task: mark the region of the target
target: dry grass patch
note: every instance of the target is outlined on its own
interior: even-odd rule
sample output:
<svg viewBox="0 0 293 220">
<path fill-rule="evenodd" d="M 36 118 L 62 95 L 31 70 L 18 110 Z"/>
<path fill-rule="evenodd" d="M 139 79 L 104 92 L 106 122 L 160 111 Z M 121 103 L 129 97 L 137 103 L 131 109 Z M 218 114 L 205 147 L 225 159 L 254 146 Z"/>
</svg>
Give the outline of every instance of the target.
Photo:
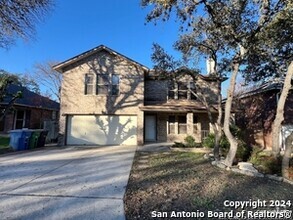
<svg viewBox="0 0 293 220">
<path fill-rule="evenodd" d="M 127 219 L 152 219 L 151 214 L 152 211 L 168 212 L 175 211 L 195 211 L 199 210 L 205 212 L 211 210 L 215 210 L 230 211 L 230 208 L 225 208 L 223 204 L 225 200 L 241 201 L 248 200 L 270 200 L 274 199 L 281 200 L 281 199 L 288 200 L 293 198 L 293 189 L 292 185 L 280 182 L 273 181 L 262 178 L 255 178 L 223 170 L 211 165 L 209 161 L 203 158 L 203 154 L 181 152 L 159 153 L 149 153 L 148 167 L 139 169 L 138 162 L 142 156 L 141 152 L 137 152 L 135 157 L 127 189 L 124 200 L 125 204 L 125 210 Z"/>
</svg>

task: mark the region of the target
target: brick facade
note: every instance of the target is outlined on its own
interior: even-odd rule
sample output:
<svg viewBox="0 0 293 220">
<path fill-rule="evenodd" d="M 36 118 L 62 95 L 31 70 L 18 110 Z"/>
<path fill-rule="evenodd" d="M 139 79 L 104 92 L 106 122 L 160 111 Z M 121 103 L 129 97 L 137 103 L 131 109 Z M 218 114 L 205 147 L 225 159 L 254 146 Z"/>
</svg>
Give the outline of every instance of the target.
<svg viewBox="0 0 293 220">
<path fill-rule="evenodd" d="M 28 107 L 24 108 L 25 107 L 19 107 L 15 106 L 13 111 L 12 111 L 5 116 L 4 120 L 0 122 L 1 124 L 1 132 L 7 133 L 7 132 L 16 128 L 15 125 L 15 115 L 17 110 L 25 111 L 26 116 L 25 117 L 24 128 L 35 129 L 39 129 L 43 128 L 43 125 L 44 121 L 49 121 L 53 120 L 52 118 L 53 110 L 44 109 L 30 108 Z M 54 119 L 57 120 L 57 119 L 58 118 Z"/>
<path fill-rule="evenodd" d="M 235 116 L 236 121 L 236 125 L 240 127 L 244 131 L 244 137 L 246 142 L 253 146 L 258 146 L 262 148 L 271 149 L 272 145 L 272 136 L 271 132 L 272 124 L 275 118 L 278 96 L 280 90 L 275 89 L 273 90 L 265 91 L 242 98 L 237 101 L 238 110 Z M 285 103 L 284 114 L 284 120 L 282 125 L 293 125 L 293 95 L 291 91 Z"/>
</svg>

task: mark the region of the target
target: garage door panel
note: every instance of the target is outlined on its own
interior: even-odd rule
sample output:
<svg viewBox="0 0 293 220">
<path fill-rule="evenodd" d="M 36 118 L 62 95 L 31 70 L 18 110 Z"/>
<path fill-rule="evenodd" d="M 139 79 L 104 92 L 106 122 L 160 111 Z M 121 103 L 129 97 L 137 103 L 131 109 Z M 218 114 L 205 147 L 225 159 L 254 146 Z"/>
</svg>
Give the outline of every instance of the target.
<svg viewBox="0 0 293 220">
<path fill-rule="evenodd" d="M 67 144 L 72 145 L 132 145 L 136 145 L 137 141 L 137 116 L 102 116 L 86 115 L 84 116 L 69 116 L 68 121 Z"/>
</svg>

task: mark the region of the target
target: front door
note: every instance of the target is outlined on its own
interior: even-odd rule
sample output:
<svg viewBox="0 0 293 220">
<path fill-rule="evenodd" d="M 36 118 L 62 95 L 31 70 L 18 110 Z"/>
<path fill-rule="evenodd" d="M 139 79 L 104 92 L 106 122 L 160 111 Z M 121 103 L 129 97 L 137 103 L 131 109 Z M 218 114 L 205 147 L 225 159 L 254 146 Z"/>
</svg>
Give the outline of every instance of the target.
<svg viewBox="0 0 293 220">
<path fill-rule="evenodd" d="M 146 115 L 145 118 L 145 141 L 156 141 L 156 116 L 154 115 Z"/>
</svg>

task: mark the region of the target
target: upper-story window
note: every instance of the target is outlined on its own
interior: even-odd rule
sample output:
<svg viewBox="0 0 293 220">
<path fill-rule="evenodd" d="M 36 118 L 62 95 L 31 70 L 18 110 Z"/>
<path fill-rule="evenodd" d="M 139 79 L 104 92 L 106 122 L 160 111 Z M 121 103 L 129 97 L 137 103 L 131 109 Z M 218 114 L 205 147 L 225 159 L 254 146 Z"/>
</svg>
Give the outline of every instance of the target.
<svg viewBox="0 0 293 220">
<path fill-rule="evenodd" d="M 187 83 L 179 82 L 178 85 L 178 99 L 186 99 L 188 98 L 187 94 L 188 90 L 188 87 Z"/>
<path fill-rule="evenodd" d="M 109 85 L 109 75 L 107 74 L 98 74 L 97 77 L 97 81 L 96 94 L 101 95 L 108 95 Z"/>
<path fill-rule="evenodd" d="M 89 95 L 93 94 L 94 90 L 94 75 L 92 74 L 86 74 L 85 77 L 85 95 Z"/>
<path fill-rule="evenodd" d="M 183 100 L 185 99 L 192 100 L 196 100 L 196 91 L 195 87 L 194 82 L 190 81 L 188 82 L 174 82 L 171 84 L 170 84 L 168 92 L 168 99 L 179 99 Z"/>
<path fill-rule="evenodd" d="M 120 80 L 119 75 L 113 74 L 112 73 L 111 82 L 111 95 L 118 95 L 119 93 L 119 84 Z"/>
<path fill-rule="evenodd" d="M 119 75 L 115 74 L 98 74 L 97 77 L 97 81 L 96 94 L 99 95 L 118 95 L 119 93 L 119 86 L 120 80 Z"/>
</svg>

